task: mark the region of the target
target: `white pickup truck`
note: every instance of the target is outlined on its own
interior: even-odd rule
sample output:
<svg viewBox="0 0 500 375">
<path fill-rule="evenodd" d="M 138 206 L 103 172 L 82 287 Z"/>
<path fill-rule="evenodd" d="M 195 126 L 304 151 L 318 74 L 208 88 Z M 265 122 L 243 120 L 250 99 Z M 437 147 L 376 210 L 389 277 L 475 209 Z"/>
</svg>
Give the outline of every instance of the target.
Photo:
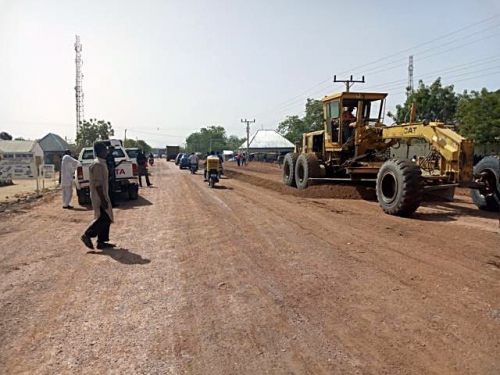
<svg viewBox="0 0 500 375">
<path fill-rule="evenodd" d="M 121 193 L 125 192 L 128 194 L 128 198 L 132 200 L 138 199 L 138 167 L 136 163 L 130 161 L 123 148 L 116 145 L 113 153 L 117 165 L 115 169 L 116 180 L 115 189 L 115 193 Z M 78 201 L 79 205 L 86 205 L 90 203 L 89 174 L 89 167 L 95 158 L 93 149 L 92 147 L 82 148 L 78 158 L 82 165 L 76 168 L 75 179 Z"/>
</svg>

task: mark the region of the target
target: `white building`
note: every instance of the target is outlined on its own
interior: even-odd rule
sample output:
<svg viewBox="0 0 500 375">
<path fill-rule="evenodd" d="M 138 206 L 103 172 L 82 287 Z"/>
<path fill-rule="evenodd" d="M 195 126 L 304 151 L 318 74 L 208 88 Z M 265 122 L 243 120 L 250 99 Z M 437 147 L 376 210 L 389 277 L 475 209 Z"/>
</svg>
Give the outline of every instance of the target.
<svg viewBox="0 0 500 375">
<path fill-rule="evenodd" d="M 0 140 L 0 180 L 11 180 L 31 178 L 37 177 L 38 173 L 38 166 L 43 164 L 44 153 L 41 147 L 37 141 Z"/>
</svg>

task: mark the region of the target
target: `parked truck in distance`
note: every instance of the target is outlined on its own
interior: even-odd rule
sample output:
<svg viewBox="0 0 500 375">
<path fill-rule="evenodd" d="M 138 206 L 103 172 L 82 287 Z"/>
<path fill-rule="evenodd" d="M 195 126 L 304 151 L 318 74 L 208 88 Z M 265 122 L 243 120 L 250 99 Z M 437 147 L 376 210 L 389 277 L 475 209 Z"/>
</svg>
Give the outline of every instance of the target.
<svg viewBox="0 0 500 375">
<path fill-rule="evenodd" d="M 167 144 L 166 149 L 166 157 L 167 161 L 174 160 L 179 153 L 180 151 L 180 146 L 168 146 Z"/>
</svg>

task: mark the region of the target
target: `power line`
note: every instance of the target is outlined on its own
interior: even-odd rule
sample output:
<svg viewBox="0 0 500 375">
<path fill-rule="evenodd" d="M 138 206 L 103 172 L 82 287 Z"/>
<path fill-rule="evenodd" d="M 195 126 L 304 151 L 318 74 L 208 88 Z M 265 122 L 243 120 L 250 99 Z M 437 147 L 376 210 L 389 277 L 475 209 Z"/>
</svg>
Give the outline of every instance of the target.
<svg viewBox="0 0 500 375">
<path fill-rule="evenodd" d="M 436 41 L 472 28 L 476 26 L 487 22 L 500 16 L 500 14 L 495 14 L 495 15 L 461 28 L 445 34 L 425 42 L 418 45 L 381 58 L 377 59 L 365 64 L 360 65 L 351 69 L 351 71 L 369 66 L 401 54 L 406 53 L 413 50 L 432 43 Z M 306 90 L 297 95 L 278 104 L 265 110 L 258 113 L 255 117 L 257 117 L 280 107 L 286 104 L 321 86 L 330 81 L 332 77 L 326 79 Z M 338 74 L 345 74 L 350 71 L 345 71 Z M 483 30 L 479 32 L 483 32 Z M 476 33 L 472 34 L 475 35 Z"/>
<path fill-rule="evenodd" d="M 298 104 L 302 104 L 305 98 L 300 98 L 300 99 L 293 101 L 279 109 L 274 111 L 271 111 L 266 115 L 262 118 L 266 119 L 276 114 L 297 106 Z M 498 34 L 498 33 L 483 38 L 477 39 L 463 45 L 452 48 L 447 50 L 441 51 L 435 54 L 420 59 L 420 61 L 427 58 L 431 57 L 448 52 L 452 50 L 458 49 L 477 42 L 482 40 L 490 38 Z M 390 70 L 397 66 L 401 66 L 399 65 L 393 66 L 373 73 L 371 74 L 375 74 L 381 72 Z M 316 94 L 320 92 L 324 91 L 324 89 L 317 91 L 311 94 Z M 441 71 L 436 71 L 439 72 Z"/>
<path fill-rule="evenodd" d="M 130 131 L 135 133 L 151 135 L 160 136 L 171 137 L 180 138 L 184 138 L 187 136 L 183 135 L 183 136 L 178 135 L 166 134 L 154 132 L 150 132 L 138 130 L 131 129 L 127 128 L 127 131 Z"/>
</svg>

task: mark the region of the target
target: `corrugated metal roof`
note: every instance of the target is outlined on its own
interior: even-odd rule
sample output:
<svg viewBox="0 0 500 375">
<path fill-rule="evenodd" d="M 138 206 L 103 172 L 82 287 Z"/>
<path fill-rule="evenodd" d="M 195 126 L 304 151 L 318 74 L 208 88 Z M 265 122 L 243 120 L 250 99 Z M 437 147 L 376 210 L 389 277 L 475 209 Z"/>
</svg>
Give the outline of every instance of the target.
<svg viewBox="0 0 500 375">
<path fill-rule="evenodd" d="M 69 146 L 66 141 L 56 134 L 52 133 L 48 133 L 48 134 L 39 140 L 39 143 L 42 148 L 44 152 L 63 152 L 68 149 L 69 149 Z"/>
<path fill-rule="evenodd" d="M 249 144 L 249 148 L 254 149 L 269 149 L 290 148 L 294 147 L 293 143 L 288 140 L 274 130 L 258 130 L 251 139 Z M 240 149 L 246 149 L 246 142 L 240 146 Z"/>
<path fill-rule="evenodd" d="M 37 141 L 30 141 L 10 140 L 0 140 L 0 151 L 4 153 L 21 153 L 25 152 L 27 153 L 32 152 L 35 145 Z"/>
</svg>

